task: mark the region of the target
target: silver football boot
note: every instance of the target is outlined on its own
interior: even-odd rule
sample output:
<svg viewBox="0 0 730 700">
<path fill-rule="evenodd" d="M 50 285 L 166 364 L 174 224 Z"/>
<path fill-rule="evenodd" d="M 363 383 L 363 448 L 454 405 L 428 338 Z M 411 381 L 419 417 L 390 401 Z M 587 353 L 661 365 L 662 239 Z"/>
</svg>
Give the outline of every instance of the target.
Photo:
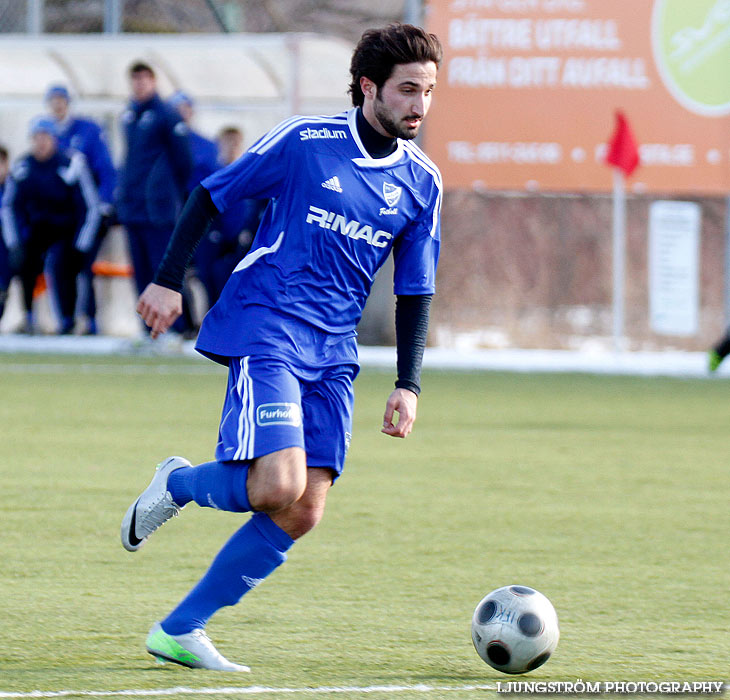
<svg viewBox="0 0 730 700">
<path fill-rule="evenodd" d="M 181 507 L 174 502 L 170 493 L 167 489 L 167 481 L 171 472 L 182 467 L 192 466 L 189 461 L 181 457 L 172 456 L 157 466 L 155 475 L 148 486 L 139 497 L 128 509 L 123 519 L 121 527 L 121 540 L 124 548 L 131 552 L 137 551 L 146 542 L 147 538 L 169 519 L 179 514 Z"/>
</svg>

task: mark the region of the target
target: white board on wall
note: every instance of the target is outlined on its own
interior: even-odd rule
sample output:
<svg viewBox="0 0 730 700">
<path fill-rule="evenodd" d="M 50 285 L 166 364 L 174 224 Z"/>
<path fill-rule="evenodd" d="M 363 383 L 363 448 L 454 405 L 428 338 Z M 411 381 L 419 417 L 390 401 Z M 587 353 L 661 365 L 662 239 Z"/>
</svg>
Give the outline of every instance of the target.
<svg viewBox="0 0 730 700">
<path fill-rule="evenodd" d="M 700 205 L 694 202 L 659 200 L 650 204 L 649 219 L 649 250 L 648 260 L 649 282 L 649 315 L 651 330 L 662 335 L 691 336 L 698 332 L 699 303 L 699 255 L 701 212 Z"/>
</svg>

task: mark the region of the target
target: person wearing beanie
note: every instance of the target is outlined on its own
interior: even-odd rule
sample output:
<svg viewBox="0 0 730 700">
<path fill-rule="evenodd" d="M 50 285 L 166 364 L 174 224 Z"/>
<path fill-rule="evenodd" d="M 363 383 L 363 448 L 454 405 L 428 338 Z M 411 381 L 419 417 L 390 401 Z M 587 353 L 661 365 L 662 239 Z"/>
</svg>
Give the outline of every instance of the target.
<svg viewBox="0 0 730 700">
<path fill-rule="evenodd" d="M 93 178 L 81 153 L 65 153 L 59 149 L 58 130 L 56 121 L 44 115 L 31 120 L 30 130 L 31 150 L 14 163 L 6 183 L 2 209 L 2 234 L 8 250 L 12 270 L 21 277 L 26 318 L 25 331 L 34 333 L 33 298 L 37 279 L 43 270 L 49 250 L 58 243 L 62 252 L 61 277 L 58 281 L 60 324 L 59 333 L 66 334 L 73 330 L 76 299 L 76 278 L 85 257 L 94 245 L 100 217 L 99 200 Z"/>
<path fill-rule="evenodd" d="M 72 100 L 70 92 L 64 84 L 53 84 L 46 90 L 45 101 L 51 117 L 57 124 L 59 151 L 73 150 L 82 153 L 92 174 L 99 195 L 101 216 L 94 244 L 85 258 L 79 277 L 79 297 L 77 311 L 86 318 L 85 333 L 97 334 L 96 316 L 97 308 L 93 282 L 92 266 L 98 254 L 99 249 L 114 218 L 114 194 L 117 176 L 103 129 L 91 119 L 75 115 L 71 109 Z M 51 273 L 50 288 L 58 305 L 61 296 L 58 280 L 64 278 L 65 271 L 59 268 L 68 257 L 68 251 L 61 251 L 58 246 L 50 253 L 48 267 Z"/>
<path fill-rule="evenodd" d="M 218 149 L 216 143 L 212 141 L 193 129 L 193 122 L 195 111 L 194 101 L 190 95 L 182 91 L 176 91 L 168 100 L 168 104 L 176 110 L 188 128 L 188 138 L 193 165 L 192 171 L 187 186 L 187 193 L 191 192 L 203 179 L 214 172 L 219 168 L 218 159 Z"/>
</svg>

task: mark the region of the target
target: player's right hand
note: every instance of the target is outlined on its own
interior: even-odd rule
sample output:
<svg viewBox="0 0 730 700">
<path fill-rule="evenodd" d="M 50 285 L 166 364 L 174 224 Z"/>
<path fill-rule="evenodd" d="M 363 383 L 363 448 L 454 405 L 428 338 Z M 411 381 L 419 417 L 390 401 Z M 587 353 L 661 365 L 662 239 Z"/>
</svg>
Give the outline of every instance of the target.
<svg viewBox="0 0 730 700">
<path fill-rule="evenodd" d="M 146 324 L 151 330 L 150 334 L 153 339 L 166 332 L 182 313 L 182 295 L 176 291 L 151 282 L 145 289 L 139 299 L 136 310 Z"/>
<path fill-rule="evenodd" d="M 394 437 L 405 438 L 412 430 L 416 418 L 416 414 L 418 397 L 414 392 L 403 388 L 396 388 L 389 397 L 386 406 L 381 432 Z M 396 412 L 400 415 L 397 424 L 393 424 L 393 419 Z"/>
</svg>

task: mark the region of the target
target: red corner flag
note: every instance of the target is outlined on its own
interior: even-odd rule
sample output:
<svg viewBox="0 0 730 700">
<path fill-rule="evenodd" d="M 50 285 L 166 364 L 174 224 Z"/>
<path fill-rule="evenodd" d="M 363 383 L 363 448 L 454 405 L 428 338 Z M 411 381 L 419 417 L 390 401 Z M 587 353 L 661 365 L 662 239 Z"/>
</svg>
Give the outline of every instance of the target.
<svg viewBox="0 0 730 700">
<path fill-rule="evenodd" d="M 616 124 L 615 129 L 608 145 L 608 150 L 605 160 L 607 164 L 613 165 L 621 169 L 628 178 L 639 165 L 639 154 L 636 140 L 629 124 L 625 116 L 621 111 L 616 111 Z"/>
</svg>

